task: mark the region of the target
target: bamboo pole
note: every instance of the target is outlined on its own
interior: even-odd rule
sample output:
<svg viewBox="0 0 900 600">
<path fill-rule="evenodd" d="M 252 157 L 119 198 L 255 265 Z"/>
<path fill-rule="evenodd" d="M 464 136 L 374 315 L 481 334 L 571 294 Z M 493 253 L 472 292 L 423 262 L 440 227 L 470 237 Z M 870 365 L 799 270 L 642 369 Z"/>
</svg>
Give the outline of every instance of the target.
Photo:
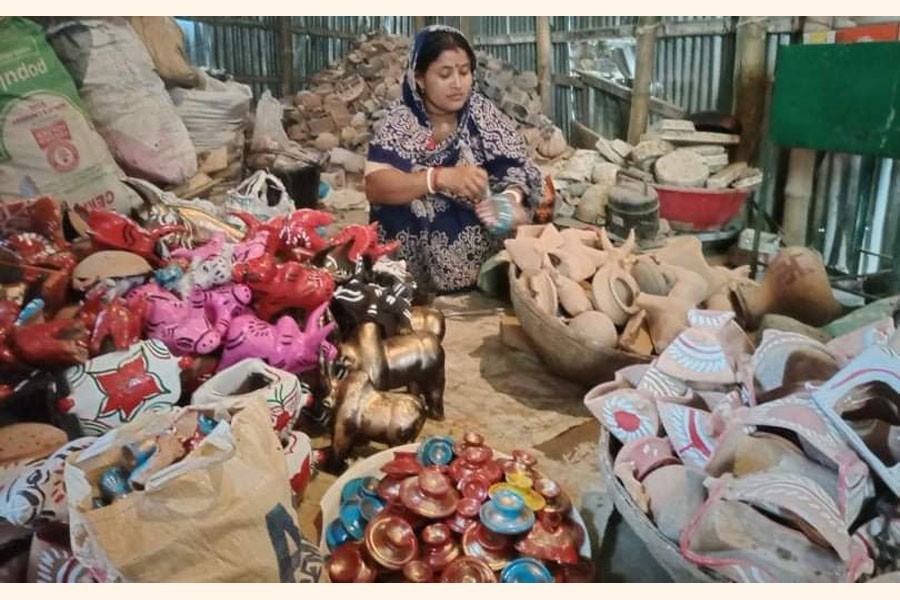
<svg viewBox="0 0 900 600">
<path fill-rule="evenodd" d="M 741 141 L 736 151 L 735 160 L 753 163 L 762 134 L 761 130 L 763 119 L 767 88 L 767 76 L 765 68 L 766 48 L 766 25 L 764 17 L 747 17 L 738 24 L 736 31 L 736 51 L 738 59 L 735 104 L 735 112 L 741 124 Z"/>
<path fill-rule="evenodd" d="M 281 77 L 282 97 L 286 97 L 292 95 L 293 91 L 293 74 L 294 66 L 293 35 L 291 27 L 290 17 L 277 17 L 279 24 L 279 33 L 281 48 Z"/>
<path fill-rule="evenodd" d="M 426 24 L 426 16 L 414 16 L 413 18 L 414 34 L 421 30 L 425 28 Z"/>
<path fill-rule="evenodd" d="M 543 113 L 548 116 L 552 116 L 552 98 L 553 94 L 552 73 L 552 46 L 549 16 L 536 16 L 536 52 L 537 72 L 542 109 Z"/>
<path fill-rule="evenodd" d="M 649 112 L 650 88 L 655 58 L 655 43 L 657 27 L 661 18 L 657 16 L 641 16 L 638 21 L 637 34 L 637 53 L 629 121 L 627 137 L 630 144 L 637 144 L 647 127 Z"/>
</svg>

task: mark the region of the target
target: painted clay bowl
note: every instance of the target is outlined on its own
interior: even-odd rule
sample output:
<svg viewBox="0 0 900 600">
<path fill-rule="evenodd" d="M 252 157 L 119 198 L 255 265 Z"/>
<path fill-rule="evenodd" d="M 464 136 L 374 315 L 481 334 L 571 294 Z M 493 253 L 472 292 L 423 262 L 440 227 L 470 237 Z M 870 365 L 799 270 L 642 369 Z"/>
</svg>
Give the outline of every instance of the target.
<svg viewBox="0 0 900 600">
<path fill-rule="evenodd" d="M 377 490 L 378 496 L 387 503 L 395 502 L 400 502 L 400 489 L 403 479 L 398 477 L 386 477 L 380 481 Z"/>
<path fill-rule="evenodd" d="M 405 477 L 418 474 L 422 471 L 422 466 L 418 461 L 416 453 L 400 452 L 396 452 L 393 460 L 382 466 L 380 470 L 387 475 L 393 477 Z"/>
<path fill-rule="evenodd" d="M 344 528 L 354 540 L 362 540 L 368 520 L 363 514 L 360 501 L 352 500 L 342 505 L 339 516 L 340 522 Z"/>
<path fill-rule="evenodd" d="M 559 526 L 563 518 L 559 515 L 555 515 L 558 519 L 554 526 L 546 526 L 542 521 L 538 521 L 527 535 L 515 544 L 515 548 L 524 555 L 557 563 L 572 564 L 577 564 L 579 559 L 577 547 L 570 531 L 566 528 Z"/>
<path fill-rule="evenodd" d="M 328 558 L 326 562 L 326 567 L 330 581 L 337 583 L 370 583 L 375 581 L 376 570 L 366 563 L 363 551 L 364 547 L 360 542 L 344 544 L 335 550 Z"/>
<path fill-rule="evenodd" d="M 653 401 L 647 398 L 643 393 L 636 390 L 618 390 L 604 396 L 600 403 L 600 408 L 598 417 L 603 425 L 618 439 L 623 443 L 646 436 L 656 435 L 659 429 L 659 418 Z"/>
<path fill-rule="evenodd" d="M 500 570 L 512 559 L 517 555 L 510 539 L 504 535 L 495 533 L 476 521 L 463 535 L 462 541 L 463 551 L 466 556 L 479 558 L 485 561 L 492 570 Z"/>
<path fill-rule="evenodd" d="M 430 518 L 437 518 L 448 517 L 454 513 L 459 499 L 459 495 L 445 475 L 434 469 L 426 469 L 417 476 L 408 478 L 401 484 L 400 495 L 404 505 L 413 512 L 419 515 Z"/>
<path fill-rule="evenodd" d="M 510 483 L 498 483 L 490 487 L 488 493 L 492 499 L 496 494 L 503 492 L 510 492 L 515 494 L 522 498 L 526 507 L 532 511 L 538 511 L 543 509 L 546 505 L 546 500 L 539 494 L 532 489 L 517 486 Z"/>
<path fill-rule="evenodd" d="M 493 532 L 508 535 L 514 535 L 526 532 L 534 525 L 535 517 L 533 511 L 526 506 L 523 497 L 519 494 L 511 490 L 498 490 L 489 501 L 480 508 L 480 518 L 482 523 Z"/>
<path fill-rule="evenodd" d="M 480 433 L 470 431 L 465 433 L 461 442 L 457 442 L 454 447 L 454 454 L 457 456 L 463 456 L 466 448 L 473 447 L 485 447 L 486 449 L 484 438 Z M 492 450 L 489 447 L 488 450 Z"/>
<path fill-rule="evenodd" d="M 534 484 L 534 490 L 545 498 L 546 504 L 543 510 L 546 511 L 551 510 L 564 515 L 568 513 L 572 506 L 570 497 L 563 491 L 561 486 L 556 481 L 543 477 L 537 480 Z"/>
<path fill-rule="evenodd" d="M 473 498 L 483 503 L 488 497 L 488 491 L 490 487 L 490 481 L 478 472 L 468 476 L 458 484 L 458 488 L 464 498 Z"/>
<path fill-rule="evenodd" d="M 374 477 L 361 477 L 349 481 L 344 487 L 341 492 L 341 502 L 344 503 L 362 494 L 377 495 L 377 490 L 378 480 Z"/>
<path fill-rule="evenodd" d="M 464 497 L 458 502 L 456 513 L 446 523 L 451 530 L 459 534 L 463 534 L 478 518 L 482 501 L 475 498 Z"/>
<path fill-rule="evenodd" d="M 436 523 L 427 526 L 422 530 L 421 537 L 423 558 L 435 572 L 440 572 L 451 562 L 460 555 L 461 551 L 460 547 L 453 538 L 451 530 L 444 523 Z"/>
<path fill-rule="evenodd" d="M 449 465 L 453 459 L 454 454 L 453 451 L 454 443 L 452 438 L 444 436 L 433 436 L 426 439 L 419 448 L 418 455 L 419 462 L 424 466 L 439 465 Z"/>
<path fill-rule="evenodd" d="M 429 583 L 433 581 L 434 577 L 433 569 L 425 562 L 420 560 L 414 560 L 404 564 L 402 571 L 405 581 L 412 583 Z"/>
<path fill-rule="evenodd" d="M 326 542 L 329 550 L 333 550 L 352 539 L 353 539 L 350 534 L 343 525 L 339 519 L 332 521 L 326 529 Z"/>
<path fill-rule="evenodd" d="M 544 564 L 536 559 L 528 557 L 522 557 L 514 560 L 508 563 L 503 569 L 500 574 L 500 583 L 550 583 L 554 580 L 550 572 Z"/>
<path fill-rule="evenodd" d="M 638 481 L 642 481 L 650 472 L 662 466 L 680 463 L 668 438 L 654 437 L 646 437 L 630 441 L 623 445 L 615 460 L 615 465 L 631 462 L 633 475 Z"/>
<path fill-rule="evenodd" d="M 388 570 L 399 570 L 408 562 L 414 559 L 418 553 L 418 541 L 411 525 L 400 517 L 385 514 L 378 516 L 370 522 L 365 531 L 365 546 L 371 557 L 379 564 Z"/>
<path fill-rule="evenodd" d="M 497 583 L 497 578 L 494 572 L 488 564 L 483 560 L 477 557 L 467 556 L 463 556 L 457 558 L 444 569 L 440 581 L 442 583 Z"/>
</svg>

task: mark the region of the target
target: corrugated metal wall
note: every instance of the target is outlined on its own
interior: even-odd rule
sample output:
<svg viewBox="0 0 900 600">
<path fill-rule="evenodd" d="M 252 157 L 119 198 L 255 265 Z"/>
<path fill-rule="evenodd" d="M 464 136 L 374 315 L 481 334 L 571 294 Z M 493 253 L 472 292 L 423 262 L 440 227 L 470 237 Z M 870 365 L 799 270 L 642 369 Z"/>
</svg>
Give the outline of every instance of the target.
<svg viewBox="0 0 900 600">
<path fill-rule="evenodd" d="M 815 199 L 810 215 L 810 244 L 822 251 L 830 267 L 856 275 L 890 267 L 890 255 L 900 255 L 900 239 L 896 225 L 900 220 L 900 169 L 894 168 L 893 161 L 832 153 L 820 153 L 815 182 Z M 732 77 L 735 61 L 735 33 L 658 37 L 653 81 L 656 95 L 691 112 L 710 109 L 729 111 L 733 103 Z M 279 91 L 281 63 L 279 39 L 275 17 L 187 17 L 178 19 L 186 34 L 188 56 L 197 65 L 224 68 L 252 86 L 257 95 L 267 86 Z M 375 29 L 405 36 L 413 33 L 413 17 L 367 16 L 359 17 L 292 17 L 295 86 L 301 87 L 306 79 L 346 53 L 352 37 Z M 627 126 L 629 102 L 591 88 L 556 84 L 553 96 L 553 120 L 567 133 L 574 118 L 582 121 L 607 137 L 624 137 Z M 518 70 L 535 70 L 534 17 L 520 16 L 472 17 L 472 29 L 477 47 L 513 64 Z M 592 36 L 590 31 L 606 28 L 605 36 L 622 35 L 613 28 L 636 24 L 637 16 L 603 16 L 587 17 L 551 16 L 554 74 L 572 74 L 572 57 L 580 43 L 595 43 L 600 34 Z M 759 156 L 770 173 L 757 195 L 761 204 L 772 214 L 782 193 L 776 193 L 785 163 L 765 139 Z M 768 35 L 766 67 L 772 80 L 779 46 L 790 43 L 790 34 L 778 33 Z M 427 17 L 427 23 L 440 23 L 460 27 L 460 17 Z M 700 21 L 714 17 L 662 17 L 664 23 Z M 576 41 L 560 40 L 559 32 L 584 32 Z M 493 38 L 479 45 L 479 38 Z"/>
</svg>

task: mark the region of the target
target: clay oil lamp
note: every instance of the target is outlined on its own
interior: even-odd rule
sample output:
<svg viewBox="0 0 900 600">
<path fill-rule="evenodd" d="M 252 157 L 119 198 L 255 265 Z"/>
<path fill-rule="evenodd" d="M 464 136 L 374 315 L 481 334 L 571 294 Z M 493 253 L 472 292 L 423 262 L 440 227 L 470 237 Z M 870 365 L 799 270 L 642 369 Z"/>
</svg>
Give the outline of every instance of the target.
<svg viewBox="0 0 900 600">
<path fill-rule="evenodd" d="M 454 513 L 459 499 L 459 494 L 452 486 L 449 478 L 438 470 L 433 468 L 426 468 L 417 476 L 407 478 L 401 485 L 400 496 L 404 506 L 418 515 L 434 519 L 448 517 Z"/>
<path fill-rule="evenodd" d="M 464 498 L 471 498 L 477 500 L 479 504 L 487 500 L 491 483 L 483 474 L 477 472 L 467 476 L 458 483 L 458 488 Z"/>
<path fill-rule="evenodd" d="M 449 474 L 454 481 L 458 482 L 466 477 L 480 470 L 492 456 L 492 450 L 485 446 L 469 446 L 464 449 L 461 455 L 452 462 L 449 468 Z"/>
<path fill-rule="evenodd" d="M 392 460 L 382 466 L 380 470 L 389 477 L 402 478 L 418 474 L 422 471 L 422 466 L 418 461 L 416 452 L 395 452 Z"/>
<path fill-rule="evenodd" d="M 440 581 L 442 583 L 496 583 L 497 579 L 495 573 L 485 561 L 477 557 L 465 556 L 457 558 L 444 569 Z"/>
<path fill-rule="evenodd" d="M 110 504 L 128 495 L 132 490 L 131 486 L 128 481 L 128 473 L 123 469 L 117 467 L 113 467 L 104 471 L 101 475 L 98 484 L 103 499 L 106 503 Z"/>
<path fill-rule="evenodd" d="M 328 547 L 332 551 L 349 541 L 353 539 L 349 532 L 348 532 L 339 519 L 334 519 L 326 529 L 326 543 Z"/>
<path fill-rule="evenodd" d="M 357 498 L 353 498 L 341 505 L 339 515 L 339 519 L 341 523 L 353 539 L 359 540 L 362 539 L 368 522 L 373 519 L 385 506 L 383 502 L 377 497 L 364 496 Z"/>
<path fill-rule="evenodd" d="M 483 436 L 479 433 L 470 431 L 465 433 L 463 437 L 463 441 L 459 442 L 454 445 L 454 452 L 456 456 L 462 456 L 468 447 L 484 447 L 485 445 Z"/>
<path fill-rule="evenodd" d="M 405 520 L 397 516 L 389 514 L 380 514 L 369 523 L 365 531 L 365 547 L 372 559 L 386 569 L 393 571 L 401 570 L 405 564 L 417 558 L 419 544 L 412 526 Z"/>
<path fill-rule="evenodd" d="M 367 563 L 365 556 L 365 546 L 359 542 L 344 544 L 337 548 L 326 560 L 326 567 L 330 581 L 336 583 L 374 583 L 377 574 L 376 569 Z"/>
<path fill-rule="evenodd" d="M 530 557 L 522 557 L 509 562 L 503 569 L 500 574 L 500 583 L 549 583 L 553 582 L 553 576 L 544 564 L 538 560 Z"/>
<path fill-rule="evenodd" d="M 487 563 L 492 570 L 499 571 L 511 560 L 516 557 L 516 552 L 513 546 L 511 538 L 493 532 L 479 522 L 475 522 L 463 534 L 462 542 L 463 552 L 467 556 L 481 559 Z"/>
<path fill-rule="evenodd" d="M 404 478 L 390 476 L 386 476 L 378 483 L 377 493 L 379 498 L 388 504 L 400 501 L 400 487 Z"/>
<path fill-rule="evenodd" d="M 507 461 L 503 466 L 504 473 L 508 474 L 512 472 L 524 472 L 524 474 L 535 480 L 537 476 L 534 471 L 534 467 L 537 463 L 536 457 L 532 454 L 524 450 L 517 449 L 512 451 L 512 459 Z"/>
<path fill-rule="evenodd" d="M 433 436 L 426 439 L 420 446 L 417 455 L 419 461 L 423 466 L 442 465 L 449 465 L 453 459 L 454 455 L 454 444 L 452 438 L 445 436 Z"/>
<path fill-rule="evenodd" d="M 571 501 L 568 496 L 564 493 L 560 485 L 556 482 L 547 478 L 541 478 L 536 481 L 533 489 L 545 499 L 545 505 L 537 515 L 539 519 L 545 514 L 557 514 L 561 517 L 567 516 L 571 509 Z"/>
<path fill-rule="evenodd" d="M 344 503 L 354 498 L 358 498 L 362 495 L 366 495 L 374 497 L 377 496 L 377 492 L 378 480 L 374 477 L 363 477 L 350 480 L 341 491 L 341 502 Z"/>
<path fill-rule="evenodd" d="M 461 554 L 461 549 L 448 526 L 442 523 L 434 523 L 424 528 L 420 534 L 422 545 L 422 559 L 436 572 L 440 572 Z"/>
<path fill-rule="evenodd" d="M 462 535 L 473 523 L 477 522 L 482 502 L 476 498 L 464 497 L 459 502 L 457 506 L 456 512 L 451 518 L 446 521 L 447 526 L 456 533 Z"/>
<path fill-rule="evenodd" d="M 534 524 L 535 520 L 534 512 L 526 506 L 523 497 L 519 494 L 510 490 L 499 490 L 492 496 L 490 501 L 484 504 L 480 510 L 480 518 L 482 523 L 493 532 L 506 535 L 517 535 L 529 531 Z"/>
<path fill-rule="evenodd" d="M 511 482 L 496 483 L 489 488 L 489 495 L 492 499 L 496 494 L 503 492 L 510 492 L 516 494 L 522 498 L 528 508 L 532 511 L 542 510 L 546 503 L 545 499 L 531 488 L 532 483 L 532 479 L 520 473 L 509 473 L 506 478 L 512 478 Z"/>
<path fill-rule="evenodd" d="M 552 562 L 568 564 L 577 564 L 579 558 L 577 548 L 569 530 L 562 526 L 562 517 L 556 513 L 551 513 L 536 522 L 529 533 L 515 544 L 515 548 L 523 555 Z"/>
<path fill-rule="evenodd" d="M 421 560 L 413 560 L 404 564 L 402 571 L 403 577 L 406 582 L 413 583 L 430 583 L 434 581 L 434 573 L 431 567 L 425 562 Z"/>
</svg>

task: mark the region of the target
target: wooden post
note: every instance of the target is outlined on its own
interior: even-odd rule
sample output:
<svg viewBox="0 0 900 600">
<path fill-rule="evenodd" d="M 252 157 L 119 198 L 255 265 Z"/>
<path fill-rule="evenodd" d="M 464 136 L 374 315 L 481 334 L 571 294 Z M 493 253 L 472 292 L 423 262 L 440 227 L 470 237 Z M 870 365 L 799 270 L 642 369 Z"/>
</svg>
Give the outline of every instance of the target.
<svg viewBox="0 0 900 600">
<path fill-rule="evenodd" d="M 293 94 L 293 77 L 294 65 L 293 36 L 290 17 L 277 17 L 279 24 L 279 34 L 281 46 L 281 55 L 282 67 L 281 80 L 282 88 L 281 93 L 282 97 L 287 97 Z"/>
<path fill-rule="evenodd" d="M 735 160 L 753 163 L 762 134 L 761 128 L 763 120 L 768 85 L 765 67 L 766 49 L 766 21 L 764 17 L 742 17 L 736 29 L 736 49 L 738 68 L 735 101 L 735 112 L 742 126 L 741 141 L 736 151 Z"/>
<path fill-rule="evenodd" d="M 413 16 L 413 25 L 414 29 L 413 34 L 414 35 L 419 31 L 425 28 L 426 24 L 426 16 Z"/>
<path fill-rule="evenodd" d="M 553 95 L 552 78 L 552 46 L 549 16 L 536 16 L 536 52 L 537 72 L 542 109 L 543 113 L 548 116 L 552 116 L 552 99 Z"/>
<path fill-rule="evenodd" d="M 649 113 L 650 88 L 655 59 L 655 44 L 657 25 L 660 20 L 660 16 L 642 16 L 638 18 L 637 35 L 637 51 L 634 82 L 632 92 L 629 123 L 627 132 L 628 142 L 633 145 L 638 143 L 641 135 L 645 132 L 647 126 Z"/>
<path fill-rule="evenodd" d="M 468 39 L 472 40 L 473 28 L 473 17 L 469 16 L 460 16 L 460 30 Z"/>
</svg>

